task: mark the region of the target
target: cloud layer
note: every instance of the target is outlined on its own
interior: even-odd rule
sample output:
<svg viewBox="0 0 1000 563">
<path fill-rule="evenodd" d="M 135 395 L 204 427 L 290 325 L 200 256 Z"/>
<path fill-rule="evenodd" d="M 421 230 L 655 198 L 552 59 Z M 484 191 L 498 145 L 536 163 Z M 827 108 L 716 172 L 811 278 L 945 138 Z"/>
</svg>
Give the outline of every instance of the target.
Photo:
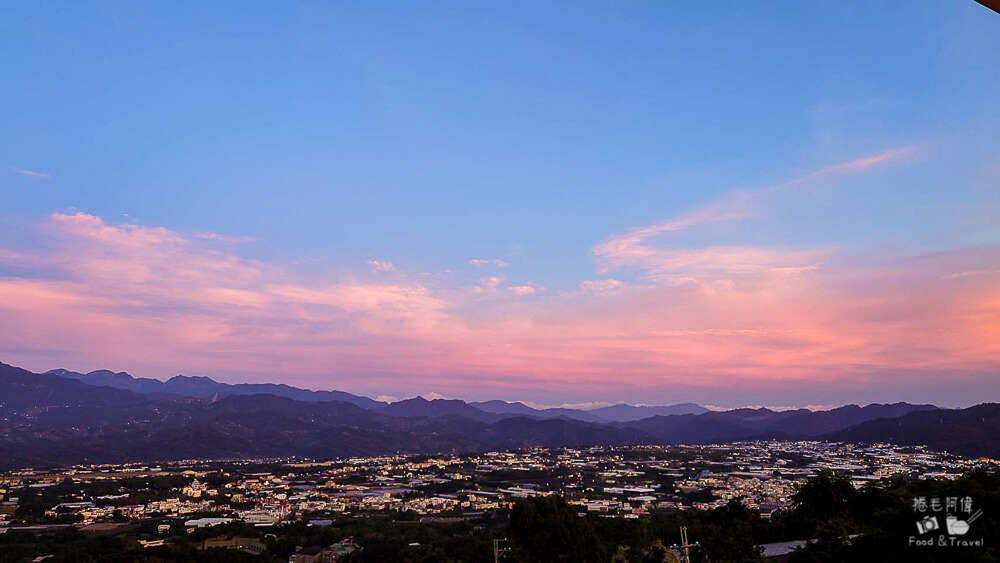
<svg viewBox="0 0 1000 563">
<path fill-rule="evenodd" d="M 211 233 L 180 233 L 166 228 L 108 221 L 82 212 L 53 213 L 38 227 L 43 235 L 35 249 L 0 248 L 0 351 L 4 360 L 35 369 L 63 366 L 77 369 L 116 368 L 147 376 L 204 373 L 233 380 L 274 380 L 315 388 L 338 388 L 375 395 L 410 396 L 433 388 L 452 396 L 568 402 L 608 398 L 660 402 L 718 396 L 734 404 L 754 404 L 763 394 L 804 404 L 830 404 L 816 389 L 861 393 L 857 401 L 906 399 L 915 389 L 929 395 L 944 386 L 968 385 L 968 399 L 996 391 L 1000 358 L 1000 246 L 978 246 L 934 252 L 880 252 L 859 257 L 831 248 L 718 245 L 678 248 L 656 237 L 696 226 L 738 220 L 752 214 L 745 203 L 766 191 L 785 190 L 806 180 L 800 179 L 752 194 L 738 194 L 670 221 L 612 236 L 592 248 L 601 278 L 578 280 L 570 288 L 552 291 L 522 278 L 486 276 L 473 284 L 439 281 L 372 259 L 354 274 L 299 272 L 295 263 L 248 259 L 240 253 L 249 240 Z M 802 178 L 855 174 L 913 154 L 908 148 L 834 166 Z M 483 259 L 471 264 L 507 267 L 505 261 Z"/>
</svg>

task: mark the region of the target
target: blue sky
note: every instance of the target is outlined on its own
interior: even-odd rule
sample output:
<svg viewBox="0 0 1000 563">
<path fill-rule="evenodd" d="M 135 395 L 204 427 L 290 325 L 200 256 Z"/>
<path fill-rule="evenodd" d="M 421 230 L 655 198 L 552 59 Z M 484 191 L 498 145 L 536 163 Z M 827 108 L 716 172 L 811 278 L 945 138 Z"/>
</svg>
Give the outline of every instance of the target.
<svg viewBox="0 0 1000 563">
<path fill-rule="evenodd" d="M 391 262 L 397 274 L 427 290 L 470 327 L 521 312 L 534 320 L 564 306 L 579 313 L 587 304 L 555 302 L 558 296 L 604 274 L 636 288 L 657 284 L 648 263 L 603 267 L 594 249 L 604 240 L 753 192 L 747 219 L 700 225 L 658 241 L 665 250 L 731 247 L 826 249 L 822 264 L 884 265 L 898 259 L 971 248 L 992 250 L 1000 240 L 1000 104 L 1000 16 L 972 2 L 730 3 L 686 6 L 657 3 L 350 4 L 245 2 L 178 5 L 122 2 L 65 4 L 38 2 L 0 6 L 0 235 L 6 248 L 52 258 L 46 265 L 0 262 L 0 274 L 15 280 L 72 279 L 88 285 L 101 282 L 54 266 L 65 249 L 52 233 L 53 214 L 85 213 L 111 225 L 126 224 L 194 236 L 204 232 L 253 240 L 210 251 L 295 272 L 304 287 L 370 279 L 368 261 Z M 0 351 L 33 367 L 68 361 L 162 375 L 197 369 L 225 378 L 241 375 L 190 360 L 149 364 L 63 347 L 51 361 L 10 340 Z M 535 303 L 457 302 L 461 288 L 488 287 L 483 267 L 469 267 L 474 258 L 504 260 L 501 287 L 535 287 Z M 299 383 L 316 387 L 347 386 L 370 392 L 395 382 L 362 384 L 322 369 L 276 360 L 261 378 L 309 372 Z M 768 187 L 890 151 L 904 152 L 859 174 L 814 177 L 795 190 L 767 191 Z M 569 368 L 534 398 L 553 402 L 582 399 L 557 385 L 582 373 Z M 428 377 L 403 392 L 442 391 L 468 395 L 470 387 Z M 981 367 L 997 359 L 991 349 L 975 351 L 980 389 L 997 390 Z M 387 342 L 387 336 L 352 327 L 350 340 Z M 441 370 L 455 378 L 481 369 L 443 362 Z M 672 279 L 705 279 L 709 273 L 673 271 Z M 397 373 L 371 353 L 372 372 Z M 789 394 L 788 401 L 811 401 L 805 390 Z M 620 398 L 632 400 L 649 392 L 638 388 Z M 180 310 L 190 305 L 167 302 L 155 307 Z M 967 360 L 972 351 L 952 350 L 957 360 Z M 513 378 L 526 367 L 502 373 Z M 996 289 L 994 277 L 981 290 Z M 708 383 L 703 396 L 719 390 Z"/>
</svg>

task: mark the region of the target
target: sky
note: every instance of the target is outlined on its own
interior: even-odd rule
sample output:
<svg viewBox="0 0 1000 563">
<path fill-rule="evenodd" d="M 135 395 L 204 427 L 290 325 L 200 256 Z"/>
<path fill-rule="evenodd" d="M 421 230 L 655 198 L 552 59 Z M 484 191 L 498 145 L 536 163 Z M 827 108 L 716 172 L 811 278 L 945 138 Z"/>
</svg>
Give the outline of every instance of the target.
<svg viewBox="0 0 1000 563">
<path fill-rule="evenodd" d="M 0 361 L 36 371 L 112 369 L 143 377 L 204 374 L 226 382 L 270 382 L 396 398 L 431 394 L 475 400 L 500 398 L 552 405 L 625 401 L 638 404 L 809 405 L 907 401 L 962 406 L 1000 399 L 1000 74 L 1000 16 L 973 2 L 688 3 L 636 2 L 383 3 L 273 2 L 144 3 L 139 2 L 3 3 L 0 14 Z"/>
</svg>

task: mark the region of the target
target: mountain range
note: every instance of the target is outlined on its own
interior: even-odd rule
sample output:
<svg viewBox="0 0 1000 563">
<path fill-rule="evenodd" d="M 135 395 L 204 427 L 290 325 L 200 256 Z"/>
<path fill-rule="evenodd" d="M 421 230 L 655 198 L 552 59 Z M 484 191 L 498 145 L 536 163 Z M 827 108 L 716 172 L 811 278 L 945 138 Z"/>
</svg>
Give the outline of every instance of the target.
<svg viewBox="0 0 1000 563">
<path fill-rule="evenodd" d="M 663 406 L 633 406 L 622 403 L 587 411 L 567 408 L 536 409 L 519 402 L 496 400 L 466 403 L 462 401 L 443 403 L 416 398 L 393 403 L 397 406 L 341 391 L 314 391 L 281 384 L 227 384 L 202 376 L 177 375 L 165 381 L 149 378 L 137 378 L 127 373 L 103 370 L 81 373 L 60 368 L 48 371 L 47 374 L 79 380 L 89 385 L 113 387 L 159 398 L 184 397 L 203 399 L 218 399 L 232 395 L 268 394 L 306 402 L 323 402 L 338 401 L 351 403 L 366 409 L 389 409 L 385 412 L 406 412 L 408 416 L 438 416 L 457 408 L 469 418 L 494 421 L 499 419 L 481 413 L 500 415 L 520 415 L 538 418 L 564 418 L 599 423 L 632 421 L 655 415 L 700 414 L 708 411 L 704 407 L 691 403 Z M 471 409 L 460 407 L 458 402 L 483 412 L 475 412 Z"/>
<path fill-rule="evenodd" d="M 125 372 L 113 372 L 109 370 L 97 370 L 85 374 L 64 369 L 54 369 L 45 373 L 75 379 L 92 386 L 106 386 L 146 395 L 155 394 L 171 395 L 203 399 L 218 398 L 230 395 L 270 394 L 305 402 L 321 402 L 340 401 L 354 404 L 364 408 L 374 408 L 386 405 L 372 399 L 340 391 L 312 391 L 281 384 L 231 384 L 221 383 L 207 377 L 177 375 L 165 381 L 149 378 L 137 378 Z"/>
<path fill-rule="evenodd" d="M 894 404 L 850 405 L 827 411 L 751 409 L 710 411 L 692 403 L 653 408 L 619 405 L 587 411 L 572 409 L 538 409 L 519 403 L 415 398 L 387 403 L 338 391 L 312 391 L 276 384 L 224 384 L 205 377 L 178 376 L 164 382 L 104 370 L 85 374 L 60 369 L 38 374 L 0 363 L 0 469 L 78 464 L 181 459 L 298 456 L 320 458 L 401 453 L 451 453 L 542 446 L 562 446 L 709 443 L 763 439 L 824 439 L 852 442 L 889 442 L 933 447 L 971 456 L 1000 456 L 1000 444 L 993 431 L 1000 419 L 1000 405 L 986 404 L 957 411 L 931 405 Z"/>
</svg>

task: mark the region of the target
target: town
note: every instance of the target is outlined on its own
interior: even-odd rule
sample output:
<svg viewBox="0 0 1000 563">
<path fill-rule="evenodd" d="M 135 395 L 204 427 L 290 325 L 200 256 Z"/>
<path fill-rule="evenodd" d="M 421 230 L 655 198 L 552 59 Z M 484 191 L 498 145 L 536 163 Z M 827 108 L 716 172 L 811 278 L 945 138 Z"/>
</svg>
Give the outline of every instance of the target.
<svg viewBox="0 0 1000 563">
<path fill-rule="evenodd" d="M 988 459 L 966 459 L 917 447 L 883 445 L 859 446 L 819 442 L 753 442 L 718 445 L 531 449 L 455 455 L 374 457 L 327 460 L 283 459 L 190 461 L 149 464 L 95 465 L 14 471 L 0 477 L 0 535 L 36 534 L 70 528 L 81 534 L 109 534 L 131 530 L 140 550 L 163 549 L 180 540 L 202 551 L 223 547 L 255 555 L 268 552 L 267 538 L 278 539 L 284 526 L 297 525 L 320 529 L 345 520 L 374 517 L 406 525 L 463 523 L 485 529 L 502 521 L 518 499 L 544 495 L 560 495 L 581 515 L 630 520 L 661 513 L 716 509 L 736 500 L 765 518 L 788 507 L 791 498 L 803 480 L 827 469 L 846 476 L 856 488 L 897 475 L 920 479 L 953 479 L 977 468 L 995 472 L 998 462 Z M 367 548 L 361 541 L 347 535 L 320 546 L 286 546 L 288 561 L 332 561 Z"/>
</svg>

